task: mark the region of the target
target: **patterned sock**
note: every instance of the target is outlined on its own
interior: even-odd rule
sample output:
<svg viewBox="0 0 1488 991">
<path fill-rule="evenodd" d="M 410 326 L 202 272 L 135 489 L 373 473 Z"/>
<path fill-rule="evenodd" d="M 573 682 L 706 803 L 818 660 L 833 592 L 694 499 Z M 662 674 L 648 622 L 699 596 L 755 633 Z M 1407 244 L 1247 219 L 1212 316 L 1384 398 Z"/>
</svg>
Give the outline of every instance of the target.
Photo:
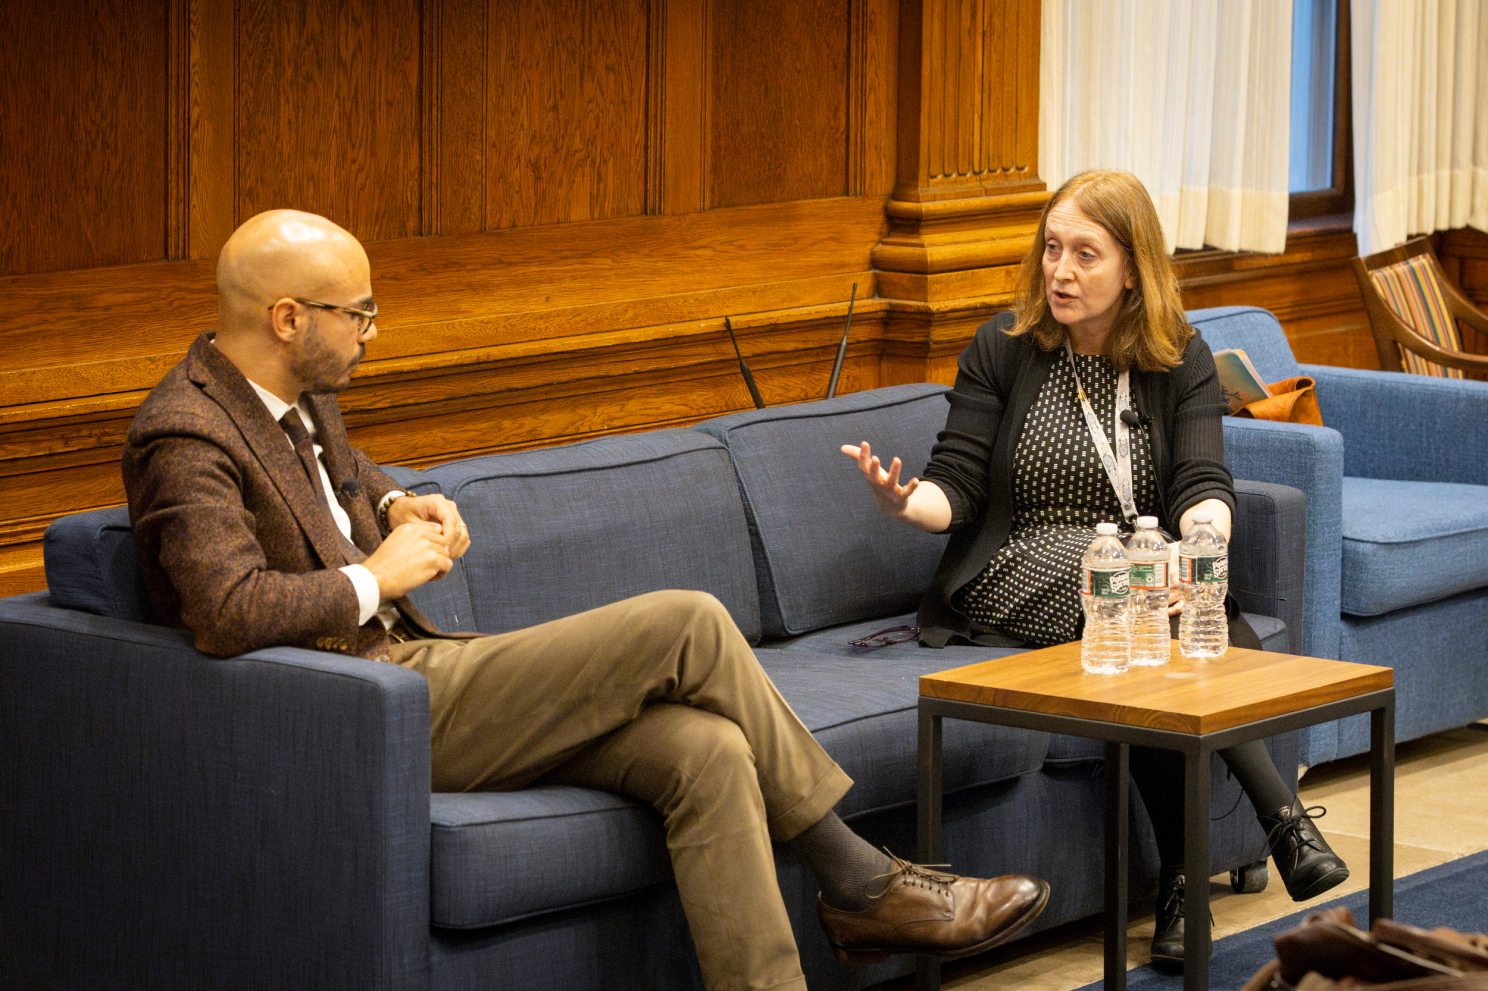
<svg viewBox="0 0 1488 991">
<path fill-rule="evenodd" d="M 833 812 L 829 812 L 825 817 L 786 844 L 804 861 L 816 878 L 821 888 L 821 898 L 828 906 L 845 911 L 857 911 L 867 907 L 872 897 L 881 893 L 885 889 L 886 875 L 894 869 L 888 856 L 857 835 Z"/>
</svg>

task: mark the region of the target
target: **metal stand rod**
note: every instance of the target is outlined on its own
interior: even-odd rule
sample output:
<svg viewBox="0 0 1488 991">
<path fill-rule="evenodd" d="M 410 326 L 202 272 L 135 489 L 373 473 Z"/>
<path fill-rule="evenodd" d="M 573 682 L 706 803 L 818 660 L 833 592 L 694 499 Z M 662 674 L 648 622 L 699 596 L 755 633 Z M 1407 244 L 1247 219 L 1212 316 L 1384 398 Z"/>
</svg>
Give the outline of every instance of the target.
<svg viewBox="0 0 1488 991">
<path fill-rule="evenodd" d="M 1370 816 L 1370 874 L 1369 919 L 1371 924 L 1378 918 L 1391 918 L 1393 911 L 1394 707 L 1393 698 L 1385 706 L 1371 711 Z"/>
<path fill-rule="evenodd" d="M 1105 774 L 1106 778 L 1105 813 L 1105 894 L 1104 985 L 1107 991 L 1124 991 L 1126 972 L 1126 931 L 1128 922 L 1129 866 L 1128 860 L 1129 802 L 1129 746 L 1118 742 L 1107 742 L 1106 747 Z"/>
<path fill-rule="evenodd" d="M 920 863 L 938 863 L 941 857 L 942 805 L 943 790 L 942 775 L 942 716 L 928 712 L 923 706 L 918 710 L 917 789 L 917 824 L 918 858 Z M 938 991 L 941 987 L 941 965 L 939 959 L 921 954 L 916 960 L 917 991 Z"/>
<path fill-rule="evenodd" d="M 1210 943 L 1209 883 L 1210 853 L 1209 813 L 1210 805 L 1210 751 L 1202 747 L 1184 750 L 1185 780 L 1184 821 L 1185 928 L 1184 991 L 1207 991 Z"/>
</svg>

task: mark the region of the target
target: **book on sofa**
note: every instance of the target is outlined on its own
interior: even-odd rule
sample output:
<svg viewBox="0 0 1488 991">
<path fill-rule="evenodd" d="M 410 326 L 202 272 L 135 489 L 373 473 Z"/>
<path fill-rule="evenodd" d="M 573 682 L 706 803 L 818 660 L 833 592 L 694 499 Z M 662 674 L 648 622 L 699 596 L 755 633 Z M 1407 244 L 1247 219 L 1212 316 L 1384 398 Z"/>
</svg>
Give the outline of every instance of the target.
<svg viewBox="0 0 1488 991">
<path fill-rule="evenodd" d="M 1244 350 L 1227 348 L 1215 351 L 1213 355 L 1223 395 L 1230 415 L 1234 415 L 1239 409 L 1252 402 L 1268 397 L 1271 393 Z"/>
</svg>

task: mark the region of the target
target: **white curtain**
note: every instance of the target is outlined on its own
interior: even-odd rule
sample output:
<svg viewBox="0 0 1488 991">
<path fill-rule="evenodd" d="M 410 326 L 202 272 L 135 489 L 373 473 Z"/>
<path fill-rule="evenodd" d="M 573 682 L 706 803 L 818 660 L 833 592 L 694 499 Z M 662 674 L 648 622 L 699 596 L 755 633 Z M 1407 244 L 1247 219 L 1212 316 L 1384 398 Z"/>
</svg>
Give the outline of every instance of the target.
<svg viewBox="0 0 1488 991">
<path fill-rule="evenodd" d="M 1292 13 L 1292 0 L 1044 0 L 1042 32 L 1039 172 L 1052 190 L 1075 173 L 1090 168 L 1121 168 L 1140 178 L 1156 203 L 1169 250 L 1208 245 L 1229 250 L 1284 251 L 1287 225 Z"/>
<path fill-rule="evenodd" d="M 1361 256 L 1399 245 L 1413 235 L 1466 226 L 1488 231 L 1488 5 L 1482 0 L 1352 0 L 1351 11 L 1356 216 L 1355 227 Z"/>
</svg>

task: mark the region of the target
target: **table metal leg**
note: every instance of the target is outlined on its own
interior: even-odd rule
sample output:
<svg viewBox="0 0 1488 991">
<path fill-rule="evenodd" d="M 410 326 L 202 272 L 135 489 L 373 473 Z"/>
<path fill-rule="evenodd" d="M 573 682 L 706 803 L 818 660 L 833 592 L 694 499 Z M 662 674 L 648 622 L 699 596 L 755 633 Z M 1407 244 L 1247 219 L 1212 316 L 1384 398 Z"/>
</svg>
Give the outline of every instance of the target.
<svg viewBox="0 0 1488 991">
<path fill-rule="evenodd" d="M 1124 991 L 1126 972 L 1126 933 L 1128 917 L 1129 746 L 1123 743 L 1107 742 L 1105 749 L 1105 891 L 1104 986 L 1107 991 Z"/>
<path fill-rule="evenodd" d="M 918 809 L 918 857 L 921 863 L 936 863 L 940 858 L 943 784 L 941 778 L 942 716 L 931 714 L 921 707 L 918 719 Z"/>
<path fill-rule="evenodd" d="M 1108 740 L 1110 729 L 1097 721 L 922 697 L 918 715 L 917 847 L 921 863 L 942 862 L 943 791 L 942 760 L 942 719 L 950 717 L 1057 732 L 1105 740 L 1108 779 L 1105 786 L 1105 987 L 1110 991 L 1125 990 L 1126 936 L 1129 887 L 1129 744 Z M 1184 972 L 1184 991 L 1208 991 L 1212 920 L 1209 909 L 1210 827 L 1212 737 L 1233 741 L 1246 733 L 1295 728 L 1288 719 L 1266 719 L 1230 732 L 1192 736 L 1169 732 L 1116 734 L 1180 753 L 1184 761 L 1184 861 L 1186 878 Z M 1393 850 L 1394 698 L 1386 689 L 1386 703 L 1371 711 L 1371 793 L 1370 920 L 1389 916 L 1393 910 Z M 940 959 L 922 954 L 917 961 L 917 990 L 938 991 L 942 987 Z M 1339 703 L 1318 706 L 1309 713 L 1321 720 L 1363 711 L 1380 697 L 1372 692 L 1352 709 Z"/>
<path fill-rule="evenodd" d="M 1392 696 L 1385 706 L 1371 711 L 1370 812 L 1370 870 L 1369 918 L 1371 925 L 1377 918 L 1391 918 L 1393 911 L 1393 848 L 1394 702 Z"/>
<path fill-rule="evenodd" d="M 943 783 L 941 778 L 942 736 L 942 717 L 931 713 L 921 706 L 918 713 L 917 824 L 918 858 L 921 863 L 939 863 L 941 856 L 942 811 Z M 941 968 L 939 959 L 922 955 L 917 958 L 917 991 L 938 991 L 941 987 Z"/>
<path fill-rule="evenodd" d="M 1209 815 L 1210 803 L 1210 752 L 1202 747 L 1184 751 L 1184 779 L 1185 783 L 1184 816 L 1185 932 L 1184 991 L 1207 991 L 1210 942 L 1209 885 L 1210 849 Z"/>
<path fill-rule="evenodd" d="M 941 963 L 939 959 L 924 955 L 919 955 L 916 962 L 916 991 L 941 991 Z"/>
</svg>

